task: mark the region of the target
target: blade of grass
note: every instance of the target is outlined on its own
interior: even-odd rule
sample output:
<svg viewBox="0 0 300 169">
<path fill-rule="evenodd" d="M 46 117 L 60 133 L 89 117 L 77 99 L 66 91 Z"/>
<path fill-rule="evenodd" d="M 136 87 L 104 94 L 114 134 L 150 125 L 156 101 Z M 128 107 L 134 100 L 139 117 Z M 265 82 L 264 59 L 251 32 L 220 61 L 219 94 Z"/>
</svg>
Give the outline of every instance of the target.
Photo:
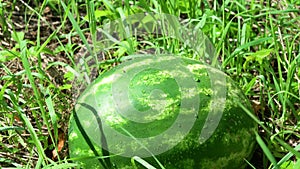
<svg viewBox="0 0 300 169">
<path fill-rule="evenodd" d="M 264 153 L 271 162 L 275 168 L 275 169 L 279 169 L 278 164 L 277 166 L 277 162 L 275 158 L 267 146 L 257 132 L 255 132 L 256 138 L 256 139 L 258 143 L 262 149 Z"/>
<path fill-rule="evenodd" d="M 52 135 L 49 123 L 48 124 L 48 119 L 46 115 L 46 113 L 43 102 L 41 101 L 43 100 L 37 87 L 36 88 L 35 80 L 31 71 L 30 65 L 28 60 L 27 57 L 28 57 L 27 46 L 26 40 L 21 40 L 19 39 L 18 43 L 20 44 L 21 56 L 22 63 L 25 70 L 25 72 L 28 78 L 35 97 L 37 102 L 39 106 L 39 110 L 41 111 L 42 118 L 44 123 L 46 124 L 50 137 L 54 144 L 55 144 L 55 142 Z M 43 149 L 41 145 L 40 144 L 36 145 L 41 147 L 38 147 L 39 151 L 39 158 L 40 157 L 47 162 L 47 158 L 44 152 L 42 154 L 40 151 Z"/>
<path fill-rule="evenodd" d="M 272 134 L 270 130 L 257 118 L 254 114 L 243 105 L 239 102 L 236 103 L 251 117 L 251 118 L 264 129 L 267 133 L 271 135 Z M 297 156 L 299 159 L 300 157 L 300 152 L 295 151 L 291 146 L 286 143 L 281 139 L 276 136 L 273 138 L 286 149 L 290 152 Z"/>
<path fill-rule="evenodd" d="M 157 169 L 151 165 L 147 162 L 141 158 L 137 156 L 135 156 L 131 158 L 131 161 L 133 165 L 135 168 L 136 169 L 137 169 L 136 164 L 135 166 L 135 161 L 136 161 L 148 169 Z"/>
<path fill-rule="evenodd" d="M 86 37 L 85 37 L 83 32 L 70 11 L 70 7 L 68 4 L 68 8 L 63 1 L 60 1 L 62 6 L 63 6 L 65 12 L 68 17 L 74 28 L 78 34 L 80 38 L 90 54 L 93 56 L 94 56 L 94 53 L 90 46 L 90 45 L 87 40 Z M 89 73 L 88 74 L 90 73 L 90 68 L 87 66 L 85 66 L 85 70 Z M 85 59 L 84 62 L 86 62 Z M 87 65 L 86 63 L 85 65 Z"/>
<path fill-rule="evenodd" d="M 149 154 L 153 155 L 152 156 L 161 168 L 162 169 L 166 169 L 164 167 L 159 161 L 148 148 L 139 141 L 137 140 L 139 139 L 137 139 L 128 131 L 122 127 L 120 128 L 133 139 L 142 146 L 145 150 L 149 152 Z"/>
<path fill-rule="evenodd" d="M 12 103 L 20 118 L 24 121 L 25 125 L 28 129 L 31 137 L 37 149 L 37 152 L 39 156 L 39 158 L 43 159 L 41 163 L 41 164 L 45 164 L 45 163 L 47 160 L 46 153 L 45 155 L 43 147 L 42 145 L 37 134 L 34 129 L 34 128 L 31 123 L 27 116 L 25 114 L 21 109 L 18 104 L 16 99 L 13 93 L 10 91 L 9 93 L 10 99 Z M 40 167 L 40 165 L 38 162 L 37 167 Z"/>
<path fill-rule="evenodd" d="M 16 126 L 8 126 L 4 127 L 0 127 L 0 131 L 2 132 L 10 130 L 26 130 L 22 127 Z"/>
<path fill-rule="evenodd" d="M 278 162 L 278 166 L 282 165 L 282 164 L 290 159 L 293 155 L 290 151 L 289 153 L 288 153 Z M 300 149 L 300 144 L 298 144 L 294 149 L 295 151 L 299 151 Z M 274 169 L 275 169 L 275 167 L 271 168 Z"/>
<path fill-rule="evenodd" d="M 46 99 L 45 97 L 46 106 L 47 106 L 50 117 L 50 121 L 51 120 L 54 132 L 54 140 L 58 140 L 58 130 L 57 119 L 53 104 L 51 94 L 50 96 L 50 92 L 49 87 L 47 87 L 46 92 Z M 56 144 L 54 141 L 54 145 Z"/>
<path fill-rule="evenodd" d="M 234 56 L 244 49 L 248 48 L 252 46 L 257 45 L 261 43 L 272 39 L 272 37 L 262 37 L 264 38 L 260 38 L 244 44 L 238 47 L 234 50 L 232 54 L 227 60 Z"/>
<path fill-rule="evenodd" d="M 77 22 L 75 20 L 71 12 L 70 13 L 70 9 L 69 5 L 68 8 L 63 1 L 60 1 L 68 17 L 74 28 L 80 37 L 86 47 L 91 54 L 93 53 L 92 49 L 91 49 L 89 44 L 88 43 L 88 42 L 81 29 Z"/>
<path fill-rule="evenodd" d="M 90 1 L 88 0 L 87 3 L 87 10 L 89 21 L 89 27 L 91 35 L 92 41 L 92 45 L 93 45 L 97 43 L 97 40 L 96 23 L 95 10 L 94 1 Z M 91 53 L 96 63 L 96 65 L 99 65 L 98 59 L 96 54 L 95 53 L 97 49 L 96 50 L 94 46 L 93 48 L 93 53 Z"/>
</svg>

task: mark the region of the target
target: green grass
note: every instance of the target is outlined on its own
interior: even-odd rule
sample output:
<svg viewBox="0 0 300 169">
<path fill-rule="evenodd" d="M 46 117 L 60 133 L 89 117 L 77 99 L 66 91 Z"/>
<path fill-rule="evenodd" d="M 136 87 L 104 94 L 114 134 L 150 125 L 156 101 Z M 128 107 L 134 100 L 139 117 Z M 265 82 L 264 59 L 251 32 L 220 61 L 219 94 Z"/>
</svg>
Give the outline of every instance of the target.
<svg viewBox="0 0 300 169">
<path fill-rule="evenodd" d="M 209 37 L 216 49 L 216 57 L 210 61 L 229 75 L 240 85 L 248 98 L 252 101 L 255 112 L 253 118 L 260 125 L 257 137 L 258 148 L 254 160 L 247 163 L 254 168 L 297 168 L 300 164 L 299 144 L 300 134 L 300 47 L 299 43 L 300 37 L 299 29 L 300 25 L 299 2 L 291 0 L 275 2 L 267 1 L 230 1 L 164 0 L 117 1 L 105 0 L 96 2 L 87 0 L 54 1 L 15 1 L 11 2 L 0 0 L 0 131 L 0 166 L 11 166 L 27 168 L 39 168 L 43 167 L 66 168 L 77 166 L 68 156 L 66 139 L 67 127 L 69 117 L 79 91 L 91 82 L 97 75 L 105 72 L 126 56 L 145 50 L 160 53 L 166 51 L 180 55 L 188 55 L 196 59 L 205 60 L 206 58 L 196 55 L 194 51 L 186 47 L 179 41 L 166 36 L 159 36 L 151 34 L 147 37 L 140 37 L 136 36 L 110 44 L 99 57 L 99 49 L 90 47 L 90 43 L 97 44 L 97 29 L 109 21 L 142 12 L 168 13 L 179 17 L 198 28 Z M 90 55 L 78 65 L 79 52 L 82 45 Z M 137 157 L 131 161 L 147 165 L 148 163 Z M 52 151 L 57 151 L 59 155 L 53 158 Z M 64 141 L 64 149 L 60 147 L 59 141 Z M 80 77 L 74 76 L 82 72 L 87 72 Z M 23 19 L 18 18 L 16 13 L 20 15 Z M 80 86 L 78 82 L 86 82 Z"/>
</svg>

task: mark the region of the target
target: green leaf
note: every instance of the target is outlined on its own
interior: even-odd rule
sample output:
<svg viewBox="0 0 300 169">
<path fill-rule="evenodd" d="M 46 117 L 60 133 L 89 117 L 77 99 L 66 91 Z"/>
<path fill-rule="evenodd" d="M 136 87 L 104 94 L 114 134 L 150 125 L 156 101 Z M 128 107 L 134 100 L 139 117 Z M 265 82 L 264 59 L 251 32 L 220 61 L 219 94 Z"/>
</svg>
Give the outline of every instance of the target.
<svg viewBox="0 0 300 169">
<path fill-rule="evenodd" d="M 252 54 L 251 57 L 252 55 L 255 59 L 255 60 L 259 62 L 259 64 L 262 64 L 263 59 L 270 55 L 270 53 L 274 50 L 272 49 L 264 49 L 259 51 L 258 51 Z"/>
<path fill-rule="evenodd" d="M 13 53 L 11 52 L 13 51 L 9 51 L 4 50 L 0 51 L 0 62 L 4 62 L 14 59 L 17 55 Z"/>
<path fill-rule="evenodd" d="M 115 56 L 119 57 L 124 56 L 125 53 L 131 53 L 134 48 L 138 45 L 136 41 L 132 40 L 134 41 L 128 40 L 130 41 L 123 41 L 119 43 L 120 47 L 118 49 L 114 54 L 114 56 Z"/>
<path fill-rule="evenodd" d="M 29 51 L 30 55 L 34 56 L 35 54 L 36 56 L 37 51 L 41 48 L 37 48 L 36 46 L 33 46 L 29 48 Z M 55 56 L 53 55 L 55 55 L 53 51 L 53 50 L 50 49 L 45 47 L 46 48 L 43 48 L 39 51 L 44 53 L 47 54 Z"/>
<path fill-rule="evenodd" d="M 115 56 L 119 57 L 124 55 L 127 51 L 128 50 L 124 47 L 120 47 L 114 54 L 114 56 Z"/>
<path fill-rule="evenodd" d="M 66 81 L 70 81 L 74 80 L 75 76 L 73 72 L 69 71 L 68 72 L 64 74 L 64 79 L 68 80 Z"/>
<path fill-rule="evenodd" d="M 285 169 L 299 169 L 300 167 L 300 160 L 296 160 L 298 161 L 295 163 L 292 161 L 291 160 L 284 162 L 280 167 L 280 168 Z"/>
<path fill-rule="evenodd" d="M 198 25 L 196 27 L 197 29 L 199 25 L 200 30 L 201 29 L 205 26 L 207 18 L 207 14 L 205 13 L 202 18 Z"/>
<path fill-rule="evenodd" d="M 94 14 L 96 19 L 98 20 L 99 18 L 103 17 L 107 17 L 113 14 L 112 13 L 112 12 L 108 10 L 95 10 Z M 86 21 L 89 21 L 88 16 L 87 14 L 83 19 Z"/>
<path fill-rule="evenodd" d="M 246 60 L 244 64 L 243 65 L 244 71 L 248 65 L 249 62 L 251 61 L 255 61 L 259 63 L 260 65 L 262 64 L 264 59 L 268 57 L 273 50 L 274 49 L 263 49 L 254 53 L 248 54 L 250 55 L 246 57 Z"/>
<path fill-rule="evenodd" d="M 250 46 L 254 46 L 267 41 L 272 39 L 272 37 L 263 37 L 265 38 L 260 38 L 244 44 L 235 49 L 235 50 L 230 57 L 234 56 L 244 49 L 247 48 L 252 47 Z"/>
<path fill-rule="evenodd" d="M 24 37 L 25 33 L 23 32 L 14 32 L 12 35 L 13 40 L 14 40 L 19 43 L 23 40 L 24 40 Z"/>
<path fill-rule="evenodd" d="M 300 167 L 300 159 L 297 159 L 297 161 L 294 166 L 294 169 L 299 169 Z"/>
<path fill-rule="evenodd" d="M 72 88 L 72 85 L 70 84 L 65 84 L 61 86 L 58 88 L 61 90 L 68 90 Z"/>
<path fill-rule="evenodd" d="M 95 18 L 97 19 L 101 17 L 106 16 L 106 17 L 113 14 L 112 13 L 112 12 L 108 10 L 96 10 L 95 13 Z"/>
</svg>

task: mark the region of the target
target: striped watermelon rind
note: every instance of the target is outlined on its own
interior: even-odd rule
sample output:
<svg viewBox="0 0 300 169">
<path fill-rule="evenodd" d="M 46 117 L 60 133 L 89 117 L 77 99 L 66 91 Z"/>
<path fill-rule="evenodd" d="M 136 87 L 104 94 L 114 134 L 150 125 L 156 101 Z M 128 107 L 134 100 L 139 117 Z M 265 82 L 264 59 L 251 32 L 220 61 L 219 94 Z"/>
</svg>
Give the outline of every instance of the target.
<svg viewBox="0 0 300 169">
<path fill-rule="evenodd" d="M 118 111 L 127 115 L 124 109 L 116 108 L 116 99 L 114 93 L 122 92 L 112 88 L 122 86 L 124 82 L 120 81 L 115 75 L 119 72 L 130 74 L 131 69 L 136 70 L 146 66 L 138 63 L 142 60 L 132 60 L 126 65 L 136 65 L 129 68 L 125 66 L 118 66 L 100 76 L 83 92 L 78 100 L 69 124 L 69 148 L 71 158 L 75 158 L 86 168 L 133 168 L 130 159 L 140 152 L 148 153 L 144 147 L 150 147 L 149 151 L 166 150 L 154 155 L 165 168 L 183 168 L 187 169 L 198 168 L 243 168 L 246 164 L 245 160 L 251 157 L 255 144 L 254 132 L 258 129 L 256 123 L 238 106 L 238 102 L 243 104 L 250 110 L 252 110 L 249 102 L 232 80 L 222 72 L 218 70 L 194 60 L 186 58 L 180 58 L 180 65 L 184 67 L 182 74 L 178 73 L 176 75 L 191 75 L 197 90 L 190 94 L 192 99 L 199 98 L 198 113 L 191 111 L 187 107 L 182 108 L 182 99 L 188 97 L 188 93 L 182 94 L 184 91 L 174 77 L 174 73 L 168 73 L 171 69 L 161 67 L 157 68 L 157 59 L 150 59 L 146 63 L 149 67 L 145 69 L 136 71 L 129 81 L 128 87 L 124 89 L 128 95 L 128 101 L 136 109 L 142 113 L 152 108 L 162 111 L 152 115 L 140 114 L 147 123 L 139 123 L 122 117 Z M 226 91 L 226 100 L 224 109 L 221 113 L 221 119 L 216 121 L 217 127 L 208 139 L 203 142 L 198 141 L 207 118 L 211 110 L 211 106 L 218 106 L 218 99 L 211 101 L 216 92 L 212 90 L 211 75 L 225 77 L 227 83 L 218 85 Z M 190 130 L 186 133 L 174 131 L 163 135 L 156 145 L 152 145 L 152 139 L 169 129 L 178 118 L 180 113 L 185 120 L 180 122 L 183 126 L 192 124 Z M 162 65 L 173 63 L 174 56 L 166 56 L 158 62 Z M 153 157 L 142 158 L 155 167 L 160 168 Z M 133 139 L 129 142 L 118 138 L 112 131 Z M 161 100 L 165 106 L 160 107 Z M 141 142 L 134 142 L 137 138 Z M 176 71 L 176 65 L 172 65 Z M 96 154 L 99 158 L 93 158 Z M 155 99 L 150 100 L 153 95 Z"/>
</svg>

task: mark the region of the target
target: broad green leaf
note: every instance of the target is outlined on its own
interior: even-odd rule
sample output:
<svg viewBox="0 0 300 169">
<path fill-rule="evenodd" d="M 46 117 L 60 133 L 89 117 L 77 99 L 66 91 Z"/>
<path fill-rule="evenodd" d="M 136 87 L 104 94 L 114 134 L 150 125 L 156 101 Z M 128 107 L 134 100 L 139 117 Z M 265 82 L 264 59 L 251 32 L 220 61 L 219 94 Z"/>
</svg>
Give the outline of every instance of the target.
<svg viewBox="0 0 300 169">
<path fill-rule="evenodd" d="M 70 71 L 68 71 L 68 72 L 64 74 L 64 79 L 68 80 L 66 81 L 70 81 L 74 80 L 75 76 L 74 73 L 73 73 Z"/>
<path fill-rule="evenodd" d="M 12 35 L 13 40 L 14 40 L 19 43 L 24 39 L 24 37 L 25 33 L 23 32 L 14 32 Z"/>
<path fill-rule="evenodd" d="M 298 158 L 296 162 L 294 162 L 291 160 L 289 160 L 283 163 L 280 167 L 282 169 L 299 169 L 300 167 L 300 161 Z"/>
<path fill-rule="evenodd" d="M 10 51 L 2 50 L 4 51 L 0 51 L 0 62 L 4 62 L 14 59 L 17 55 L 17 53 Z"/>
<path fill-rule="evenodd" d="M 294 166 L 294 169 L 299 169 L 300 167 L 300 159 L 297 159 L 297 161 Z"/>
<path fill-rule="evenodd" d="M 250 55 L 246 57 L 246 60 L 244 64 L 243 63 L 243 68 L 246 69 L 246 66 L 247 68 L 249 62 L 252 61 L 258 62 L 261 65 L 262 64 L 264 59 L 268 57 L 273 50 L 274 49 L 263 49 L 254 53 L 248 54 Z"/>
<path fill-rule="evenodd" d="M 107 17 L 113 14 L 112 13 L 112 12 L 108 10 L 95 10 L 95 14 L 94 12 L 95 17 L 97 20 L 102 17 Z M 89 21 L 88 16 L 87 14 L 83 19 L 86 21 Z"/>
</svg>

